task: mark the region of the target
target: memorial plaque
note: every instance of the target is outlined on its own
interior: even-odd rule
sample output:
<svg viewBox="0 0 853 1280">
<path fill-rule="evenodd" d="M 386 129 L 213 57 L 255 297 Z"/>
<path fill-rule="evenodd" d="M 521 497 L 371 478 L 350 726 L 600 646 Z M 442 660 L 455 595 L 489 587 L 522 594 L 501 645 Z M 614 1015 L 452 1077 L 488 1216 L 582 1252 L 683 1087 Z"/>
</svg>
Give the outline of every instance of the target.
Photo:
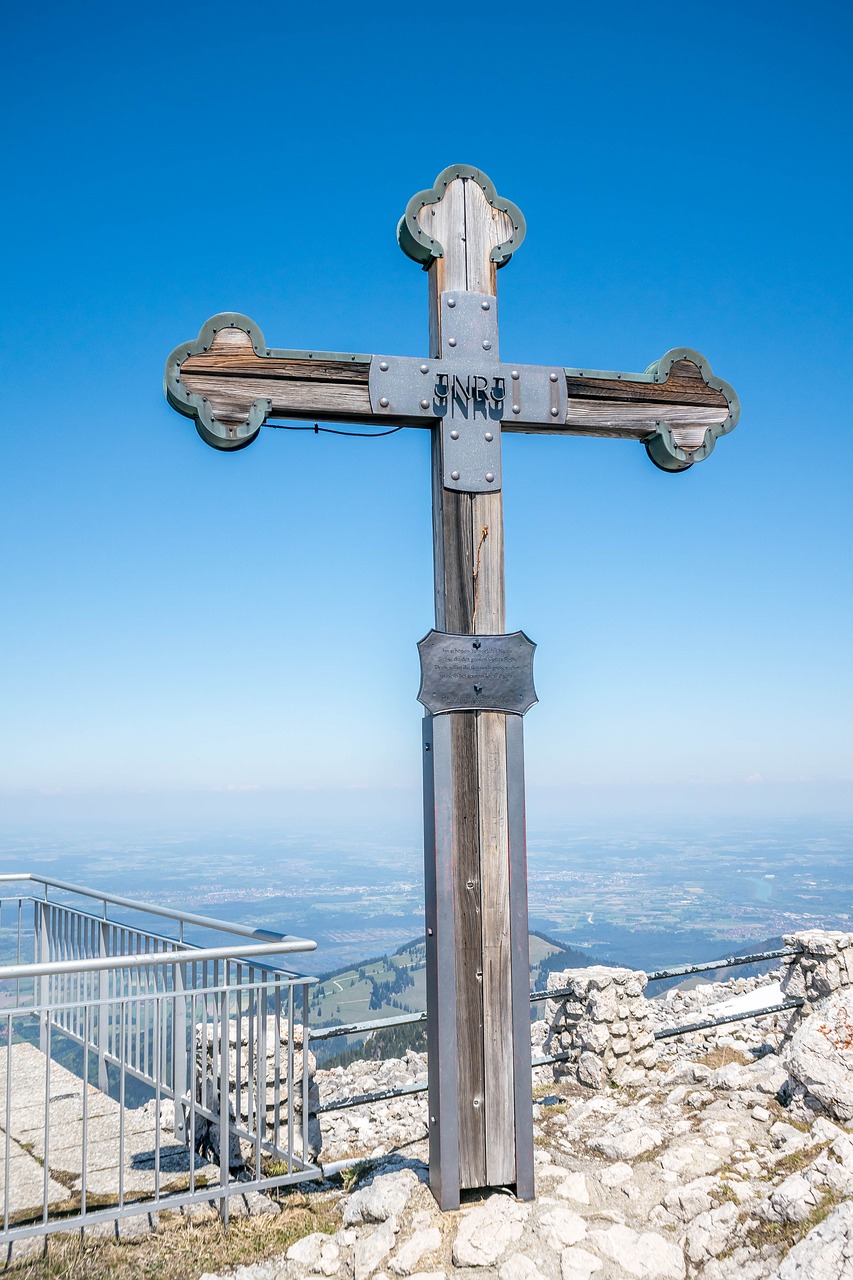
<svg viewBox="0 0 853 1280">
<path fill-rule="evenodd" d="M 421 684 L 417 699 L 433 714 L 467 710 L 498 711 L 522 715 L 538 701 L 533 682 L 533 656 L 536 646 L 523 632 L 497 635 L 458 635 L 431 630 L 418 645 L 421 663 Z"/>
</svg>

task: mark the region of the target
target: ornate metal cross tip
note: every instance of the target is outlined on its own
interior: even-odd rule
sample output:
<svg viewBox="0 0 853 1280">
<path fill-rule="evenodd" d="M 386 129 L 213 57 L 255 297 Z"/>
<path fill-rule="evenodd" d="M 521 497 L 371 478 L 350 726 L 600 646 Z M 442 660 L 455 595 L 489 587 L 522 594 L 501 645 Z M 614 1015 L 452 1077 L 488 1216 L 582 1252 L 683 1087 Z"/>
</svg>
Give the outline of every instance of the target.
<svg viewBox="0 0 853 1280">
<path fill-rule="evenodd" d="M 428 271 L 439 312 L 429 357 L 268 348 L 260 327 L 241 313 L 222 313 L 205 322 L 197 339 L 177 346 L 166 363 L 165 392 L 172 407 L 194 419 L 202 439 L 219 450 L 234 450 L 250 444 L 270 418 L 317 419 L 375 427 L 381 419 L 409 427 L 440 428 L 443 487 L 469 493 L 496 491 L 502 486 L 500 437 L 506 431 L 626 438 L 642 441 L 655 465 L 666 471 L 682 471 L 709 456 L 717 439 L 735 427 L 740 410 L 733 388 L 714 375 L 706 358 L 689 348 L 672 349 L 641 374 L 509 363 L 499 358 L 495 270 L 507 264 L 524 240 L 525 222 L 517 206 L 499 196 L 488 176 L 468 165 L 445 168 L 432 187 L 411 198 L 397 229 L 402 250 Z M 457 280 L 463 256 L 465 289 L 443 287 L 448 279 Z"/>
</svg>

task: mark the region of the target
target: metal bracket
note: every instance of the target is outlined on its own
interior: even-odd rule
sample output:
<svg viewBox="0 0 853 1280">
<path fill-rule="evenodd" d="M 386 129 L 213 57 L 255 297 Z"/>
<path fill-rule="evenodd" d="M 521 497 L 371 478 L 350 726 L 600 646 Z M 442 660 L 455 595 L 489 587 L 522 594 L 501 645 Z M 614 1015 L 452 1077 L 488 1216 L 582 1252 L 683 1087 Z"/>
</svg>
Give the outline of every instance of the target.
<svg viewBox="0 0 853 1280">
<path fill-rule="evenodd" d="M 446 489 L 476 493 L 500 490 L 502 482 L 500 422 L 542 424 L 565 423 L 567 411 L 566 379 L 561 368 L 504 364 L 499 360 L 496 298 L 486 294 L 448 291 L 440 296 L 442 357 L 422 360 L 411 357 L 373 356 L 368 383 L 372 411 L 379 415 L 415 417 L 440 422 L 443 484 Z"/>
</svg>

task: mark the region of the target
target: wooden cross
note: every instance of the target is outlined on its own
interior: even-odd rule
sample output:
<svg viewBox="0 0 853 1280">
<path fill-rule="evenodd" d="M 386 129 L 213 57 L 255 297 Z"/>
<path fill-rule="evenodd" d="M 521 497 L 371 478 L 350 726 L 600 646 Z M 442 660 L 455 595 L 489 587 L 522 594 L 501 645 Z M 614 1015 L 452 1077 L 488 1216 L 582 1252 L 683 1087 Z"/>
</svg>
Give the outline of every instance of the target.
<svg viewBox="0 0 853 1280">
<path fill-rule="evenodd" d="M 614 437 L 643 442 L 654 464 L 666 471 L 682 471 L 708 456 L 717 438 L 735 427 L 740 409 L 735 395 L 695 350 L 673 349 L 639 375 L 501 362 L 498 346 L 496 273 L 521 245 L 526 229 L 521 212 L 477 169 L 457 164 L 442 171 L 432 188 L 412 197 L 397 230 L 400 247 L 428 273 L 430 348 L 427 358 L 270 349 L 255 322 L 235 313 L 220 314 L 203 325 L 198 340 L 178 346 L 167 361 L 165 387 L 169 403 L 192 419 L 205 442 L 223 451 L 247 446 L 271 417 L 431 429 L 436 630 L 457 645 L 471 635 L 496 638 L 472 642 L 473 648 L 501 652 L 505 631 L 501 435 L 507 431 Z M 461 1189 L 510 1185 L 521 1199 L 534 1196 L 522 712 L 533 699 L 532 685 L 515 709 L 487 690 L 480 675 L 463 710 L 439 710 L 424 717 L 424 771 L 430 1162 L 430 1184 L 442 1208 L 458 1207 Z"/>
</svg>

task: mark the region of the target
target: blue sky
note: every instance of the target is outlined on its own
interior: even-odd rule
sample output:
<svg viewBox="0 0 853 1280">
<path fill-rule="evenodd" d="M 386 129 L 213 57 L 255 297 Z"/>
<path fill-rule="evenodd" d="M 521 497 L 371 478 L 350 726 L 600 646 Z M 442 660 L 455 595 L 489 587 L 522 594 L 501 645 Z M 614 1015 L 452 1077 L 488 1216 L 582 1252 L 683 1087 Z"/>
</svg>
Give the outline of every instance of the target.
<svg viewBox="0 0 853 1280">
<path fill-rule="evenodd" d="M 153 2 L 139 9 L 96 3 L 19 7 L 4 20 L 4 287 L 2 434 L 1 798 L 10 821 L 85 813 L 214 812 L 222 797 L 239 797 L 234 813 L 332 812 L 356 791 L 365 820 L 391 802 L 416 812 L 420 762 L 417 641 L 433 624 L 427 433 L 408 430 L 375 442 L 271 431 L 234 457 L 209 450 L 162 398 L 162 369 L 167 353 L 221 309 L 249 313 L 273 346 L 418 354 L 427 351 L 426 277 L 395 246 L 395 225 L 409 197 L 451 162 L 478 164 L 527 216 L 527 241 L 499 278 L 502 355 L 523 361 L 639 371 L 674 345 L 696 346 L 741 395 L 742 424 L 686 475 L 664 475 L 630 442 L 513 437 L 503 444 L 508 623 L 536 639 L 539 704 L 525 720 L 530 791 L 567 817 L 592 796 L 600 807 L 759 806 L 853 812 L 850 143 L 853 10 L 840 3 L 736 3 L 454 7 L 445 24 L 427 9 L 392 6 L 306 8 Z"/>
</svg>

